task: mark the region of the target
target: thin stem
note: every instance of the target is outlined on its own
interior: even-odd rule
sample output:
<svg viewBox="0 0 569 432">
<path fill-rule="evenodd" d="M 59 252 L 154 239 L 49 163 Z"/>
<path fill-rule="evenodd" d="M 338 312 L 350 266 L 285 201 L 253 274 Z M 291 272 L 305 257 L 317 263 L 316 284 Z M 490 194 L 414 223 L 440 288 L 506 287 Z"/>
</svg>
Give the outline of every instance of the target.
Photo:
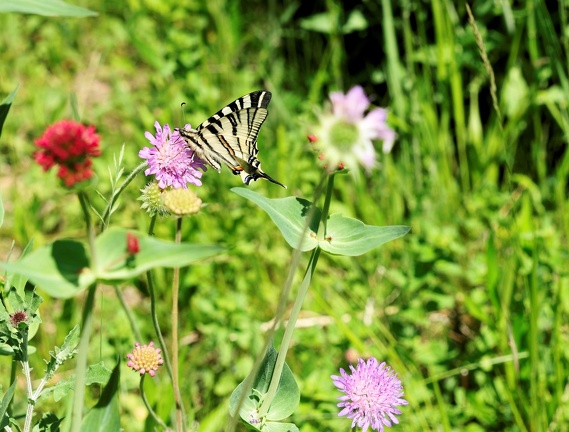
<svg viewBox="0 0 569 432">
<path fill-rule="evenodd" d="M 126 315 L 136 340 L 142 343 L 142 338 L 140 332 L 132 314 L 125 301 L 121 291 L 117 285 L 114 286 L 115 293 L 120 303 L 122 308 Z"/>
<path fill-rule="evenodd" d="M 35 401 L 33 401 L 33 392 L 31 374 L 31 370 L 29 366 L 27 351 L 28 353 L 28 329 L 26 328 L 22 333 L 23 340 L 21 346 L 21 351 L 20 355 L 22 356 L 21 364 L 22 364 L 23 371 L 26 381 L 26 390 L 28 402 L 27 407 L 25 420 L 23 432 L 28 432 L 31 430 L 31 426 L 33 417 Z"/>
<path fill-rule="evenodd" d="M 75 376 L 75 387 L 70 432 L 78 432 L 81 426 L 83 406 L 84 402 L 87 362 L 87 358 L 92 321 L 93 312 L 95 301 L 95 297 L 97 285 L 89 287 L 85 304 L 83 310 L 83 314 L 80 340 L 77 349 Z"/>
<path fill-rule="evenodd" d="M 83 312 L 81 328 L 81 334 L 77 350 L 75 374 L 75 386 L 72 410 L 70 432 L 77 432 L 80 430 L 83 411 L 89 343 L 97 285 L 93 285 L 88 288 L 87 297 L 83 308 Z M 92 269 L 97 269 L 96 236 L 95 230 L 91 221 L 89 200 L 86 194 L 82 190 L 78 194 L 86 225 L 89 249 L 91 258 L 90 265 Z"/>
<path fill-rule="evenodd" d="M 178 333 L 179 309 L 178 311 L 179 294 L 180 268 L 176 267 L 173 273 L 172 300 L 172 353 L 173 359 L 172 363 L 173 375 L 173 383 L 176 408 L 176 413 L 177 431 L 186 431 L 185 413 L 179 386 L 179 378 Z M 178 244 L 181 242 L 182 217 L 176 219 L 176 226 L 175 243 Z"/>
<path fill-rule="evenodd" d="M 301 311 L 302 305 L 309 288 L 311 279 L 317 264 L 321 249 L 317 246 L 313 251 L 310 261 L 292 309 L 279 350 L 277 359 L 269 388 L 259 409 L 259 418 L 263 418 L 267 414 L 271 404 L 277 392 L 288 349 L 290 345 L 296 322 Z"/>
<path fill-rule="evenodd" d="M 171 430 L 163 421 L 158 415 L 152 408 L 146 396 L 144 389 L 143 382 L 144 384 L 144 379 L 146 375 L 142 375 L 139 386 L 140 392 L 141 397 L 148 411 L 155 421 L 161 426 L 163 431 L 169 431 Z"/>
<path fill-rule="evenodd" d="M 102 230 L 108 227 L 113 206 L 117 198 L 133 179 L 147 166 L 147 162 L 143 162 L 138 166 L 128 175 L 124 181 L 113 193 L 102 216 L 103 222 Z"/>
</svg>

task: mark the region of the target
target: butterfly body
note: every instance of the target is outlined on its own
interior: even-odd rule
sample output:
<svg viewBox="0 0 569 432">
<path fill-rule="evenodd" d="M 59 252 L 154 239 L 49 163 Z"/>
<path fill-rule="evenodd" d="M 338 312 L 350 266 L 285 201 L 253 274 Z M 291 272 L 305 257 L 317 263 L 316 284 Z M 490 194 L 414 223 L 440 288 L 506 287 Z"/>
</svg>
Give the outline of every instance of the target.
<svg viewBox="0 0 569 432">
<path fill-rule="evenodd" d="M 267 107 L 271 98 L 271 93 L 266 91 L 255 91 L 235 100 L 206 120 L 195 129 L 185 128 L 179 128 L 180 135 L 185 139 L 187 144 L 200 158 L 219 172 L 223 163 L 227 165 L 235 175 L 240 175 L 243 181 L 247 186 L 252 181 L 262 178 L 286 188 L 286 186 L 272 178 L 262 170 L 258 159 L 257 136 L 262 125 L 268 114 Z"/>
</svg>

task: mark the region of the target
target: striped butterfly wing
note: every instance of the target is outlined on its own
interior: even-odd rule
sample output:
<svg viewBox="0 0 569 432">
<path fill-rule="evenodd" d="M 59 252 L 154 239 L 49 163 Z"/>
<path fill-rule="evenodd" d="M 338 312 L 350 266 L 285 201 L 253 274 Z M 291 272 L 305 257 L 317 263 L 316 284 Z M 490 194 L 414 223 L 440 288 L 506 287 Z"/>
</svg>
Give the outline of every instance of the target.
<svg viewBox="0 0 569 432">
<path fill-rule="evenodd" d="M 266 91 L 257 91 L 239 98 L 219 111 L 204 122 L 195 130 L 180 129 L 180 133 L 185 139 L 187 143 L 201 158 L 219 172 L 222 164 L 227 165 L 235 175 L 240 175 L 244 183 L 248 185 L 252 181 L 262 178 L 286 188 L 287 187 L 263 172 L 258 159 L 257 136 L 262 125 L 268 114 L 267 107 L 271 98 L 271 93 Z"/>
</svg>

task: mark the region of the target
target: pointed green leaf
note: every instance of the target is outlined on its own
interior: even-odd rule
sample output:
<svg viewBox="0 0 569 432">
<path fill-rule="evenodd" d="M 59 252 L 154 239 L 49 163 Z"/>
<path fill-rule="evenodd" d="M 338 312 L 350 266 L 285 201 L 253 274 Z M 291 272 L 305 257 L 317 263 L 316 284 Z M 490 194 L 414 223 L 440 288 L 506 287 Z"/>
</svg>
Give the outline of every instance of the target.
<svg viewBox="0 0 569 432">
<path fill-rule="evenodd" d="M 4 123 L 9 111 L 19 86 L 16 86 L 12 92 L 0 103 L 0 136 L 1 136 Z M 1 3 L 6 3 L 6 1 L 0 1 L 0 12 L 1 10 Z M 2 220 L 4 211 L 2 208 Z M 17 3 L 15 2 L 7 2 L 10 3 Z"/>
<path fill-rule="evenodd" d="M 119 409 L 118 392 L 120 377 L 120 362 L 115 367 L 108 382 L 107 383 L 96 406 L 84 417 L 81 427 L 81 432 L 117 432 L 121 431 Z"/>
<path fill-rule="evenodd" d="M 217 255 L 226 249 L 220 245 L 204 245 L 183 243 L 177 244 L 157 239 L 136 231 L 117 228 L 111 228 L 99 236 L 96 241 L 98 257 L 98 266 L 97 275 L 99 279 L 110 280 L 122 280 L 131 278 L 151 269 L 160 266 L 170 268 L 185 266 L 195 261 Z M 137 238 L 140 250 L 135 254 L 129 255 L 127 251 L 127 233 Z"/>
<path fill-rule="evenodd" d="M 53 351 L 50 351 L 50 359 L 47 363 L 46 375 L 49 379 L 65 361 L 74 357 L 76 353 L 76 348 L 79 342 L 80 333 L 79 326 L 76 325 L 65 338 L 64 342 L 61 348 L 56 346 Z"/>
<path fill-rule="evenodd" d="M 15 389 L 17 382 L 15 379 L 14 381 L 3 396 L 0 406 L 0 430 L 4 430 L 5 426 L 9 424 L 9 419 L 6 413 L 9 405 L 14 395 Z"/>
<path fill-rule="evenodd" d="M 0 267 L 11 272 L 22 275 L 30 279 L 35 285 L 39 286 L 54 297 L 63 298 L 70 298 L 95 281 L 95 277 L 89 269 L 89 261 L 84 244 L 74 240 L 59 240 L 50 245 L 39 248 L 18 261 L 6 263 L 0 262 Z"/>
<path fill-rule="evenodd" d="M 16 1 L 10 0 L 0 0 L 0 12 L 13 12 L 42 15 L 47 16 L 57 16 L 80 17 L 94 16 L 98 15 L 96 12 L 67 3 L 61 0 L 20 0 Z"/>
<path fill-rule="evenodd" d="M 290 197 L 279 199 L 269 199 L 249 189 L 241 188 L 231 188 L 232 191 L 250 200 L 262 208 L 268 214 L 279 229 L 289 245 L 294 248 L 298 248 L 300 244 L 303 231 L 306 224 L 307 218 L 312 205 L 309 201 L 296 197 Z M 314 216 L 310 222 L 308 231 L 302 239 L 302 243 L 300 247 L 300 251 L 308 251 L 314 249 L 317 245 L 316 234 L 321 213 L 319 209 L 315 209 Z"/>
<path fill-rule="evenodd" d="M 365 253 L 391 240 L 401 237 L 410 231 L 410 227 L 404 226 L 377 226 L 367 225 L 356 219 L 345 217 L 339 214 L 334 214 L 329 217 L 327 224 L 326 238 L 318 244 L 322 250 L 333 254 L 349 256 L 357 256 Z"/>
</svg>

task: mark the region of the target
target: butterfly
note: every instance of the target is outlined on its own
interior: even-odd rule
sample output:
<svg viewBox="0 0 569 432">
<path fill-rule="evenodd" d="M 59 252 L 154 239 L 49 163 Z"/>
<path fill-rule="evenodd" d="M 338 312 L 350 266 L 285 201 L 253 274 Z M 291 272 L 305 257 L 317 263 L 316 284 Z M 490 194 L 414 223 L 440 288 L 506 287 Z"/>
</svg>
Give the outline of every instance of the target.
<svg viewBox="0 0 569 432">
<path fill-rule="evenodd" d="M 244 184 L 248 185 L 253 181 L 262 178 L 286 188 L 287 187 L 262 171 L 260 162 L 257 158 L 258 153 L 257 136 L 262 125 L 268 114 L 267 107 L 271 99 L 271 93 L 267 91 L 255 91 L 239 98 L 229 104 L 206 120 L 195 129 L 187 128 L 180 128 L 179 132 L 188 146 L 204 161 L 219 172 L 223 163 L 229 167 L 235 175 L 240 175 Z"/>
</svg>

